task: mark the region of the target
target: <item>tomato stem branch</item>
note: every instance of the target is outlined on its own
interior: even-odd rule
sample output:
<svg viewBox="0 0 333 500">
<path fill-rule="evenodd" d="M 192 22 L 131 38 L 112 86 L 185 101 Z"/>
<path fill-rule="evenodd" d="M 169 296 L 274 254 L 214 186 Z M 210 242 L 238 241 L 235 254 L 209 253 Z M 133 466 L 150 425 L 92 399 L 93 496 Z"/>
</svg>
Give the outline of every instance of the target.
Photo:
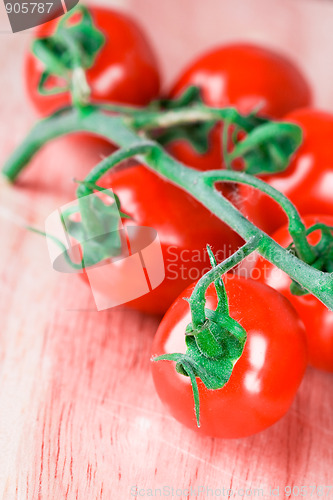
<svg viewBox="0 0 333 500">
<path fill-rule="evenodd" d="M 223 279 L 219 277 L 214 282 L 218 299 L 218 304 L 216 310 L 221 315 L 229 315 L 229 307 L 227 295 Z M 217 264 L 215 257 L 210 246 L 207 244 L 207 251 L 209 255 L 210 261 L 212 268 L 216 268 Z"/>
<path fill-rule="evenodd" d="M 271 238 L 245 218 L 224 196 L 211 186 L 204 174 L 177 161 L 173 158 L 160 146 L 154 143 L 147 153 L 138 155 L 139 160 L 160 175 L 184 189 L 247 241 L 256 235 L 261 235 L 261 240 L 257 250 L 261 255 L 284 271 L 294 280 L 324 303 L 328 307 L 333 311 L 333 275 L 314 269 L 280 246 Z M 54 138 L 67 134 L 80 131 L 92 133 L 108 139 L 115 144 L 122 148 L 128 148 L 132 146 L 142 144 L 147 145 L 146 139 L 142 137 L 131 128 L 129 117 L 110 116 L 94 106 L 89 106 L 80 110 L 70 108 L 42 121 L 36 125 L 30 134 L 7 162 L 2 173 L 13 182 L 18 174 L 43 145 Z"/>
<path fill-rule="evenodd" d="M 316 257 L 314 249 L 307 240 L 306 235 L 306 229 L 296 208 L 288 198 L 282 193 L 263 181 L 251 175 L 241 172 L 214 170 L 216 171 L 209 171 L 204 173 L 203 176 L 209 185 L 213 186 L 218 182 L 228 182 L 244 184 L 250 186 L 266 194 L 278 203 L 287 215 L 289 223 L 289 231 L 294 243 L 298 257 L 308 264 L 312 264 Z"/>
<path fill-rule="evenodd" d="M 152 141 L 145 141 L 137 144 L 133 144 L 126 148 L 120 149 L 104 159 L 94 167 L 86 177 L 85 182 L 80 184 L 77 190 L 77 194 L 78 198 L 91 194 L 94 190 L 92 188 L 88 187 L 89 183 L 94 184 L 99 181 L 102 176 L 119 163 L 136 155 L 146 153 L 153 148 L 157 144 Z"/>
<path fill-rule="evenodd" d="M 206 301 L 205 295 L 208 287 L 213 282 L 242 261 L 246 257 L 256 250 L 259 246 L 262 236 L 262 235 L 258 233 L 250 238 L 248 242 L 247 242 L 233 254 L 208 272 L 203 276 L 200 279 L 197 283 L 191 295 L 189 302 L 191 310 L 193 328 L 200 328 L 205 323 L 206 319 L 205 307 Z"/>
</svg>

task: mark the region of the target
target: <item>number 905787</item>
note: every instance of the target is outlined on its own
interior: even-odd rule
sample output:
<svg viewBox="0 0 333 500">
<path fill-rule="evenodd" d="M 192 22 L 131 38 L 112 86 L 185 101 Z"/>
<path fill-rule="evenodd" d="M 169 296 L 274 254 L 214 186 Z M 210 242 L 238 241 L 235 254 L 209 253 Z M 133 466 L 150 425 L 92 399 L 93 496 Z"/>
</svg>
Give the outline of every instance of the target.
<svg viewBox="0 0 333 500">
<path fill-rule="evenodd" d="M 31 2 L 25 2 L 21 3 L 15 2 L 17 3 L 6 3 L 5 7 L 8 14 L 14 13 L 18 14 L 19 13 L 39 13 L 39 14 L 48 13 L 52 10 L 53 2 L 48 3 L 36 2 L 37 3 Z"/>
</svg>

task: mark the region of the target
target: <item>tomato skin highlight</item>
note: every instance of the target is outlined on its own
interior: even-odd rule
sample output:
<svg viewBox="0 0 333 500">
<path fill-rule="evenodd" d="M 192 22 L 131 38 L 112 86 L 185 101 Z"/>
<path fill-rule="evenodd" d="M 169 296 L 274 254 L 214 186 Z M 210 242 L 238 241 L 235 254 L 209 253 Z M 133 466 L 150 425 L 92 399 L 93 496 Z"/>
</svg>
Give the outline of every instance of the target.
<svg viewBox="0 0 333 500">
<path fill-rule="evenodd" d="M 209 106 L 218 107 L 234 106 L 241 112 L 247 113 L 252 111 L 259 105 L 264 105 L 260 110 L 261 114 L 274 118 L 279 118 L 294 109 L 310 105 L 312 100 L 310 88 L 304 77 L 294 64 L 283 56 L 271 50 L 247 43 L 236 43 L 219 47 L 208 52 L 196 60 L 183 72 L 174 85 L 170 94 L 173 97 L 179 96 L 189 85 L 196 85 L 201 87 L 204 102 Z"/>
<path fill-rule="evenodd" d="M 106 41 L 98 55 L 92 68 L 88 69 L 86 73 L 88 82 L 91 88 L 92 93 L 91 97 L 93 102 L 112 102 L 135 105 L 145 105 L 158 96 L 160 84 L 160 78 L 155 55 L 145 35 L 137 24 L 130 17 L 117 11 L 102 7 L 91 7 L 89 9 L 97 28 L 106 36 Z M 28 95 L 35 108 L 41 116 L 47 116 L 63 106 L 70 105 L 71 101 L 69 93 L 44 96 L 38 92 L 38 85 L 43 69 L 42 63 L 29 51 L 26 56 L 25 63 L 25 76 Z M 35 37 L 43 37 L 51 35 L 54 31 L 58 21 L 54 20 L 40 26 L 35 33 Z M 52 78 L 52 83 L 64 83 L 56 78 Z"/>
<path fill-rule="evenodd" d="M 166 361 L 152 362 L 152 372 L 155 386 L 160 398 L 174 417 L 183 424 L 201 434 L 223 438 L 239 438 L 249 436 L 265 429 L 279 420 L 287 411 L 291 404 L 302 379 L 307 363 L 307 356 L 303 325 L 294 309 L 284 297 L 271 288 L 255 281 L 234 276 L 224 279 L 227 291 L 231 316 L 241 324 L 247 332 L 247 339 L 242 356 L 236 363 L 230 379 L 222 389 L 214 390 L 207 390 L 201 381 L 197 378 L 200 397 L 200 429 L 196 423 L 192 390 L 189 378 L 177 373 L 174 362 Z M 179 296 L 163 318 L 155 337 L 152 349 L 152 356 L 175 352 L 185 352 L 185 327 L 191 320 L 189 306 L 183 298 L 189 298 L 194 285 L 192 285 Z M 217 304 L 215 287 L 211 284 L 206 293 L 207 307 L 215 308 Z"/>
<path fill-rule="evenodd" d="M 263 180 L 286 195 L 297 208 L 302 215 L 315 213 L 333 215 L 333 151 L 331 145 L 333 133 L 333 114 L 309 108 L 297 110 L 285 116 L 283 120 L 289 122 L 297 124 L 302 128 L 304 137 L 303 143 L 294 156 L 288 168 L 282 173 L 262 177 Z M 242 200 L 242 210 L 252 222 L 269 234 L 271 234 L 288 221 L 282 209 L 276 203 L 266 196 L 246 186 L 241 186 L 239 190 Z"/>
<path fill-rule="evenodd" d="M 305 326 L 309 357 L 309 362 L 313 367 L 333 373 L 333 312 L 328 310 L 328 308 L 312 295 L 298 296 L 293 295 L 290 291 L 291 278 L 282 271 L 261 257 L 260 257 L 255 265 L 260 281 L 269 285 L 284 295 L 291 303 L 297 311 Z M 333 227 L 333 216 L 317 215 L 307 215 L 303 219 L 307 228 L 319 221 Z M 272 238 L 285 248 L 292 242 L 286 225 L 274 233 Z M 317 231 L 308 236 L 309 243 L 315 244 L 319 242 L 320 232 Z"/>
<path fill-rule="evenodd" d="M 142 165 L 136 164 L 122 170 L 111 172 L 98 183 L 105 188 L 110 188 L 118 195 L 122 211 L 129 215 L 131 219 L 124 221 L 124 225 L 135 225 L 152 227 L 157 231 L 160 241 L 164 260 L 166 277 L 163 282 L 156 288 L 149 293 L 127 304 L 129 306 L 144 312 L 159 314 L 163 314 L 183 289 L 211 268 L 205 245 L 210 244 L 217 255 L 218 262 L 223 260 L 224 256 L 229 255 L 239 248 L 244 240 L 205 208 L 191 196 L 178 187 L 163 179 Z M 121 265 L 118 270 L 121 274 Z"/>
</svg>

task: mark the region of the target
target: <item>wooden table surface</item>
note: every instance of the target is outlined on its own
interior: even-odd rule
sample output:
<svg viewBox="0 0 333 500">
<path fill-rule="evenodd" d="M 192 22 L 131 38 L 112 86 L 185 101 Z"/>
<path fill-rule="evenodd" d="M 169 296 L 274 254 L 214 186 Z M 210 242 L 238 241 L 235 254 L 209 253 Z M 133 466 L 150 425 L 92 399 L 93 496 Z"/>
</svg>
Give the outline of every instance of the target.
<svg viewBox="0 0 333 500">
<path fill-rule="evenodd" d="M 246 487 L 248 496 L 255 496 L 255 488 L 263 488 L 256 497 L 271 498 L 270 488 L 279 488 L 279 497 L 283 499 L 285 486 L 333 485 L 333 376 L 309 369 L 288 415 L 267 431 L 246 439 L 229 441 L 199 437 L 176 422 L 166 413 L 154 390 L 150 370 L 150 348 L 159 319 L 124 309 L 114 309 L 97 313 L 89 290 L 76 276 L 57 273 L 52 269 L 44 239 L 22 229 L 8 216 L 22 217 L 41 228 L 50 212 L 73 198 L 72 176 L 80 177 L 97 160 L 84 151 L 74 159 L 68 141 L 59 140 L 41 152 L 15 189 L 0 186 L 0 498 L 7 500 L 61 500 L 130 499 L 137 484 L 141 499 L 149 496 L 149 489 L 166 488 L 178 498 L 212 498 L 211 489 L 222 498 L 228 498 L 227 489 L 231 488 L 235 498 L 240 498 Z M 1 34 L 0 151 L 1 163 L 33 124 L 34 116 L 27 104 L 20 76 L 23 50 L 27 42 L 26 34 L 16 36 Z M 201 494 L 195 492 L 199 486 L 205 487 Z M 192 487 L 192 495 L 183 491 Z"/>
</svg>

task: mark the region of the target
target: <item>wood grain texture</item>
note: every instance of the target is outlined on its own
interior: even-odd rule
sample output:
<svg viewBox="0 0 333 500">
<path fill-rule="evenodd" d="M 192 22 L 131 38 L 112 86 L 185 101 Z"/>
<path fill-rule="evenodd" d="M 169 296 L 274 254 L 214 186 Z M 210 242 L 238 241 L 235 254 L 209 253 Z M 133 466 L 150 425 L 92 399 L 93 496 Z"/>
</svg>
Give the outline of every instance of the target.
<svg viewBox="0 0 333 500">
<path fill-rule="evenodd" d="M 203 486 L 213 489 L 264 488 L 263 498 L 269 498 L 269 487 L 280 487 L 280 499 L 285 485 L 333 484 L 333 376 L 309 369 L 291 410 L 283 420 L 263 433 L 246 439 L 229 441 L 203 438 L 185 429 L 167 414 L 155 393 L 150 373 L 150 348 L 159 319 L 121 308 L 97 313 L 89 290 L 75 276 L 56 273 L 49 262 L 45 241 L 0 216 L 0 498 L 7 500 L 104 500 L 132 498 L 131 487 L 156 489 L 165 486 L 182 489 Z M 15 190 L 0 186 L 0 206 L 14 214 L 42 227 L 47 215 L 73 197 L 73 187 L 70 177 L 80 177 L 96 160 L 96 154 L 87 154 L 82 145 L 74 156 L 69 141 L 59 140 L 40 153 Z M 0 150 L 1 162 L 25 134 L 34 118 L 26 103 L 20 76 L 23 50 L 28 37 L 2 34 L 0 52 L 1 73 L 0 78 Z M 178 495 L 178 498 L 212 498 L 204 492 L 199 496 Z"/>
</svg>

